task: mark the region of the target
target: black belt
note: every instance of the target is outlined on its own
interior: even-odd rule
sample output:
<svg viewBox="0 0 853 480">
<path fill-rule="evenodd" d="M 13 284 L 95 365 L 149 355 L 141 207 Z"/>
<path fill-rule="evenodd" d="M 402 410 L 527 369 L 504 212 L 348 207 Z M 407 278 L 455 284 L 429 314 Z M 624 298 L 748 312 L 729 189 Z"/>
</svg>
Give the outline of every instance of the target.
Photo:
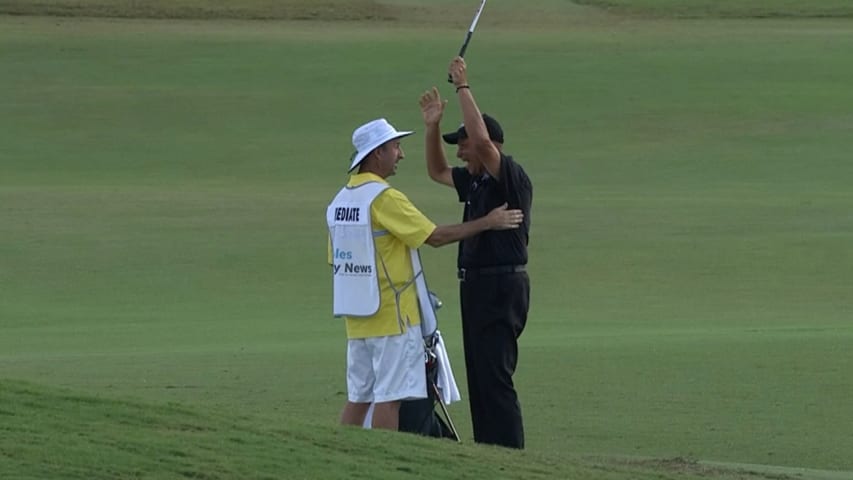
<svg viewBox="0 0 853 480">
<path fill-rule="evenodd" d="M 514 273 L 526 271 L 526 265 L 506 265 L 502 266 L 498 266 L 477 268 L 462 268 L 458 269 L 457 276 L 459 280 L 463 281 L 481 276 Z"/>
</svg>

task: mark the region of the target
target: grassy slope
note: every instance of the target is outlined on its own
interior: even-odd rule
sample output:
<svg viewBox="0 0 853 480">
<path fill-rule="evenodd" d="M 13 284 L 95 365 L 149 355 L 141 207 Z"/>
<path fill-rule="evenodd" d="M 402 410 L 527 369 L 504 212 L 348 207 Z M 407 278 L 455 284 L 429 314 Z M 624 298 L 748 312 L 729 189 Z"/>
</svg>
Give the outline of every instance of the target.
<svg viewBox="0 0 853 480">
<path fill-rule="evenodd" d="M 525 335 L 520 373 L 531 447 L 556 462 L 566 451 L 688 457 L 849 470 L 850 370 L 850 212 L 849 115 L 846 106 L 850 30 L 844 22 L 606 22 L 597 16 L 590 26 L 575 17 L 572 32 L 479 31 L 471 58 L 493 82 L 479 81 L 478 94 L 512 133 L 512 149 L 536 161 L 529 167 L 537 183 L 536 233 L 532 250 L 535 287 L 534 320 Z M 278 425 L 297 415 L 316 425 L 331 425 L 341 401 L 339 329 L 327 321 L 327 281 L 320 256 L 307 255 L 322 230 L 315 217 L 341 179 L 340 167 L 324 159 L 345 158 L 351 125 L 376 103 L 402 126 L 418 126 L 412 99 L 441 72 L 459 37 L 455 29 L 437 37 L 424 30 L 345 28 L 318 39 L 316 24 L 207 24 L 4 19 L 2 85 L 10 94 L 0 117 L 3 252 L 0 350 L 6 375 L 104 392 L 227 409 Z M 439 221 L 450 221 L 459 215 L 446 193 L 424 182 L 417 155 L 420 139 L 413 138 L 397 184 Z M 445 329 L 456 339 L 454 280 L 438 274 L 434 283 L 448 302 Z M 426 252 L 435 273 L 451 270 L 453 250 Z M 381 51 L 396 67 L 395 76 L 378 76 L 370 69 Z M 465 407 L 454 406 L 457 423 L 468 433 Z M 351 50 L 335 47 L 344 38 Z"/>
<path fill-rule="evenodd" d="M 408 478 L 459 479 L 493 478 L 542 479 L 559 478 L 612 480 L 635 479 L 783 479 L 796 471 L 767 474 L 755 467 L 710 466 L 677 458 L 665 461 L 592 459 L 567 456 L 559 460 L 539 454 L 425 439 L 411 435 L 318 426 L 295 418 L 282 425 L 260 425 L 250 417 L 196 410 L 176 405 L 148 404 L 135 401 L 100 398 L 66 390 L 50 389 L 17 382 L 0 381 L 0 474 L 4 478 L 77 479 L 150 478 L 258 479 L 301 478 L 397 479 Z M 810 472 L 829 480 L 837 479 L 829 472 Z"/>
</svg>

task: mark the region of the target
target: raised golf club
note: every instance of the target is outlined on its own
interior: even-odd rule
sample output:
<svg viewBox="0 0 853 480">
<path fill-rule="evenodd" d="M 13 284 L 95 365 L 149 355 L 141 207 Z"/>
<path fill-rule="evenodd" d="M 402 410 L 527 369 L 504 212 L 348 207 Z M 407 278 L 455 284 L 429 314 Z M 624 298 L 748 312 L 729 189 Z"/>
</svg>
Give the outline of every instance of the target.
<svg viewBox="0 0 853 480">
<path fill-rule="evenodd" d="M 486 2 L 486 0 L 482 0 L 473 18 L 462 45 L 458 54 L 460 57 L 464 57 L 466 51 L 475 29 Z M 448 82 L 452 84 L 452 77 L 448 73 Z"/>
</svg>

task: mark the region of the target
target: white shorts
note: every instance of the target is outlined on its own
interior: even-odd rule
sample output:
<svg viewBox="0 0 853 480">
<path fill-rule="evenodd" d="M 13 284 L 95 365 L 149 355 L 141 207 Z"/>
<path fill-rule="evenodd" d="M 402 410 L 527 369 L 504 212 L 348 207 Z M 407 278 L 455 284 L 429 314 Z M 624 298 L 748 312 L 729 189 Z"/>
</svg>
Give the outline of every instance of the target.
<svg viewBox="0 0 853 480">
<path fill-rule="evenodd" d="M 406 333 L 400 335 L 355 339 L 349 339 L 347 345 L 347 378 L 348 400 L 355 403 L 378 403 L 426 397 L 425 350 L 419 326 L 408 328 Z"/>
</svg>

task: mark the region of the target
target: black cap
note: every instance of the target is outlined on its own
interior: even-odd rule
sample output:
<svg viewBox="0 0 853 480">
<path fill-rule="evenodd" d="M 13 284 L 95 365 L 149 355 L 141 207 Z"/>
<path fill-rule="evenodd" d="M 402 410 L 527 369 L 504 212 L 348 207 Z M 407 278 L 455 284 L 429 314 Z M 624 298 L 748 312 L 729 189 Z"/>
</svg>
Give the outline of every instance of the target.
<svg viewBox="0 0 853 480">
<path fill-rule="evenodd" d="M 496 119 L 484 113 L 482 116 L 484 122 L 490 139 L 495 142 L 503 144 L 504 142 L 504 136 L 502 128 Z M 451 144 L 457 144 L 459 139 L 467 138 L 467 133 L 463 123 L 457 131 L 441 135 L 446 143 Z"/>
</svg>

